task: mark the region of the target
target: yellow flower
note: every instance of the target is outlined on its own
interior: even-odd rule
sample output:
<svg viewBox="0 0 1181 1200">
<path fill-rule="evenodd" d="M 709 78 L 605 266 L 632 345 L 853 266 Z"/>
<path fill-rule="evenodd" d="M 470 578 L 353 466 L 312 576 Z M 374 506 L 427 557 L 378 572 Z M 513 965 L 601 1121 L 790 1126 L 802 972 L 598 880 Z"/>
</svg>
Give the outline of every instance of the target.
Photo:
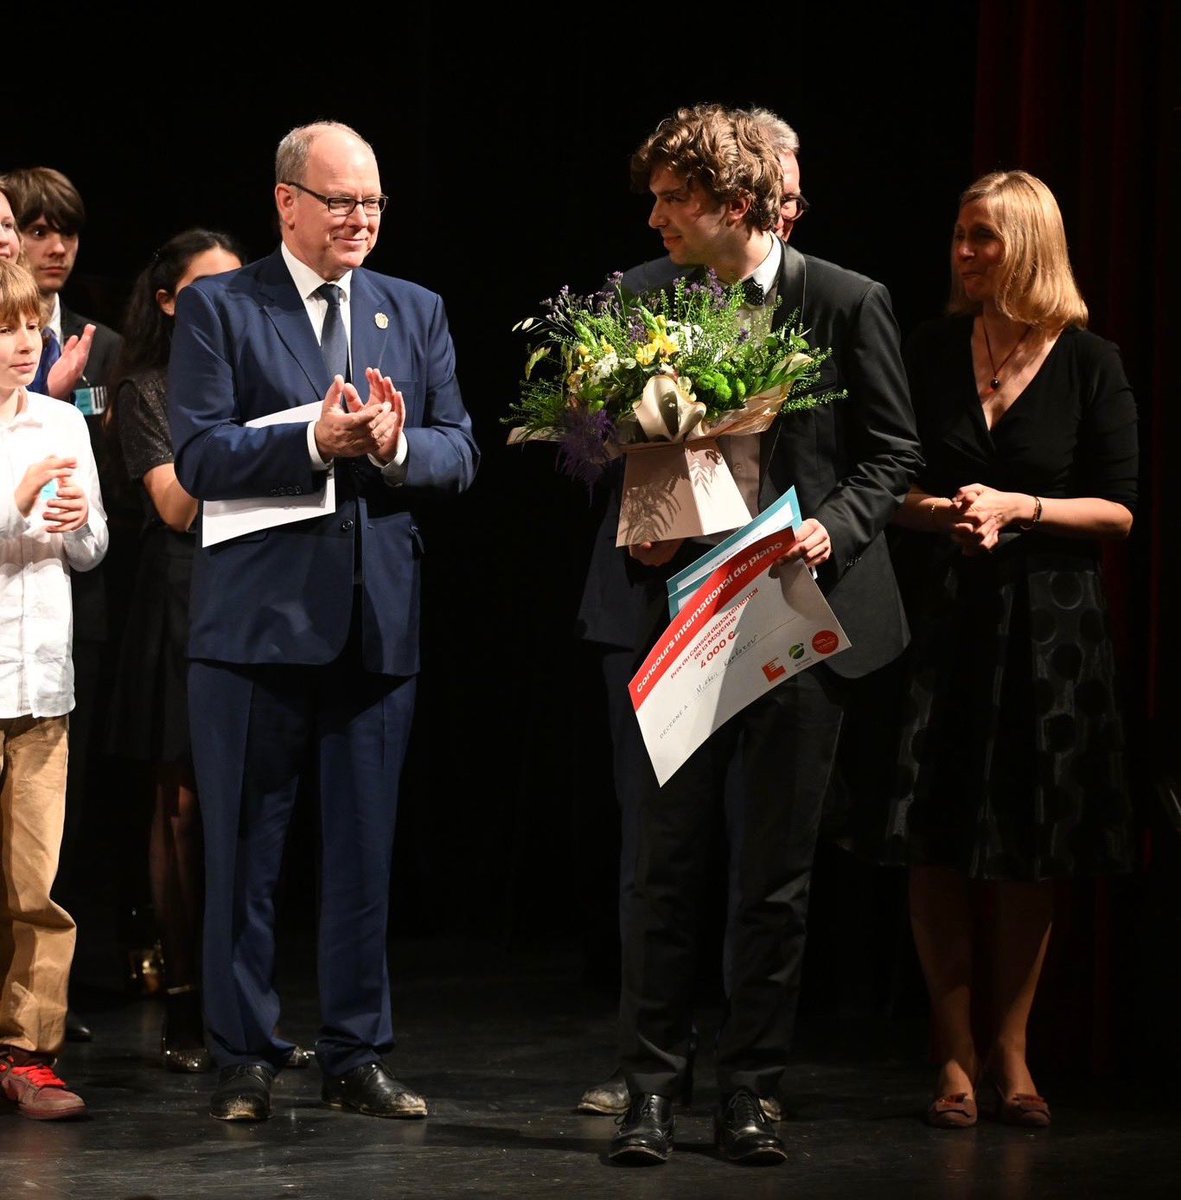
<svg viewBox="0 0 1181 1200">
<path fill-rule="evenodd" d="M 636 348 L 635 353 L 636 361 L 643 366 L 649 366 L 659 356 L 666 361 L 672 358 L 679 350 L 679 345 L 675 337 L 670 335 L 662 329 L 654 331 L 651 339 L 645 344 Z"/>
<path fill-rule="evenodd" d="M 662 314 L 656 317 L 656 330 L 649 344 L 655 346 L 657 352 L 667 359 L 676 354 L 680 348 L 679 343 L 674 335 L 668 334 L 666 317 Z"/>
</svg>

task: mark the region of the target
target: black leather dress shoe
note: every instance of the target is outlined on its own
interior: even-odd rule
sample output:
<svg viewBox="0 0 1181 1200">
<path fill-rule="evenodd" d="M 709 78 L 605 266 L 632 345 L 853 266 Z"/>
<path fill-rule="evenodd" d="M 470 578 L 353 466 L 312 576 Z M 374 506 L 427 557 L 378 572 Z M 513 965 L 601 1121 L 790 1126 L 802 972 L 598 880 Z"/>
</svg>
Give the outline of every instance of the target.
<svg viewBox="0 0 1181 1200">
<path fill-rule="evenodd" d="M 618 1067 L 605 1081 L 587 1088 L 576 1107 L 575 1112 L 586 1114 L 617 1115 L 625 1113 L 631 1102 L 623 1069 Z M 690 1044 L 690 1050 L 677 1098 L 682 1107 L 688 1108 L 692 1106 L 693 1090 L 693 1077 L 695 1042 Z"/>
<path fill-rule="evenodd" d="M 341 1109 L 351 1109 L 366 1115 L 388 1118 L 421 1118 L 428 1114 L 428 1106 L 424 1098 L 396 1079 L 383 1062 L 372 1062 L 353 1069 L 341 1076 L 325 1080 L 322 1087 L 321 1100 L 330 1107 Z"/>
<path fill-rule="evenodd" d="M 626 1111 L 619 1119 L 619 1132 L 613 1137 L 608 1150 L 608 1156 L 612 1161 L 630 1165 L 647 1165 L 666 1162 L 673 1148 L 674 1126 L 671 1098 L 647 1093 L 633 1096 Z"/>
<path fill-rule="evenodd" d="M 80 1017 L 72 1010 L 68 1009 L 66 1015 L 66 1040 L 70 1042 L 90 1042 L 93 1036 L 92 1031 Z"/>
<path fill-rule="evenodd" d="M 239 1064 L 220 1069 L 217 1085 L 211 1097 L 210 1114 L 216 1119 L 229 1121 L 233 1120 L 258 1121 L 267 1119 L 271 1114 L 271 1088 L 274 1078 L 274 1071 L 267 1063 Z"/>
<path fill-rule="evenodd" d="M 576 1107 L 577 1112 L 586 1114 L 607 1115 L 622 1115 L 629 1107 L 629 1095 L 625 1078 L 622 1070 L 617 1068 L 606 1080 L 590 1087 L 585 1091 Z"/>
<path fill-rule="evenodd" d="M 783 1162 L 787 1157 L 784 1145 L 768 1120 L 758 1097 L 749 1088 L 739 1088 L 722 1102 L 716 1120 L 716 1139 L 720 1153 L 729 1161 L 749 1165 L 771 1165 Z"/>
</svg>

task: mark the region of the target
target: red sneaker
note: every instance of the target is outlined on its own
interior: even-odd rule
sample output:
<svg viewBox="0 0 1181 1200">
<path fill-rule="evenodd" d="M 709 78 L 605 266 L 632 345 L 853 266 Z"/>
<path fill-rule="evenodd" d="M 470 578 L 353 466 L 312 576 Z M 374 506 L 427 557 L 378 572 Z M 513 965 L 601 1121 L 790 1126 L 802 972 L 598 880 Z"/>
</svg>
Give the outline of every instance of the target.
<svg viewBox="0 0 1181 1200">
<path fill-rule="evenodd" d="M 86 1111 L 86 1104 L 79 1095 L 68 1090 L 63 1080 L 56 1075 L 50 1065 L 40 1062 L 17 1066 L 12 1055 L 0 1056 L 0 1091 L 17 1105 L 20 1114 L 31 1119 L 44 1120 L 68 1119 L 83 1115 Z"/>
</svg>

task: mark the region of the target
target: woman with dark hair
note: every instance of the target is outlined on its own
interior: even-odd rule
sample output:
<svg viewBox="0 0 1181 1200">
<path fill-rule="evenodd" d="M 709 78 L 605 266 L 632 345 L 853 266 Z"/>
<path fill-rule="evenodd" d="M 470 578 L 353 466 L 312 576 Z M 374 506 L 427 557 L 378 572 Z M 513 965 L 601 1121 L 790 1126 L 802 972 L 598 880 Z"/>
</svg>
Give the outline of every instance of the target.
<svg viewBox="0 0 1181 1200">
<path fill-rule="evenodd" d="M 896 561 L 907 588 L 913 636 L 899 791 L 890 811 L 882 859 L 909 865 L 909 906 L 915 942 L 928 990 L 940 1074 L 926 1120 L 943 1129 L 971 1126 L 987 1105 L 1005 1122 L 1033 1128 L 1050 1124 L 1050 1107 L 1037 1092 L 1026 1057 L 1027 1026 L 1052 926 L 1055 880 L 1127 871 L 1132 863 L 1131 823 L 1113 653 L 1099 568 L 1100 541 L 1128 536 L 1137 494 L 1137 413 L 1117 346 L 1086 331 L 1087 310 L 1073 278 L 1059 206 L 1045 184 L 1022 170 L 984 175 L 963 194 L 951 246 L 952 288 L 947 317 L 922 325 L 907 342 L 905 358 L 926 464 L 897 515 Z M 985 997 L 972 989 L 983 977 L 989 981 Z"/>
<path fill-rule="evenodd" d="M 163 949 L 166 1006 L 162 1039 L 163 1065 L 174 1071 L 205 1071 L 212 1065 L 204 1041 L 198 978 L 203 868 L 201 828 L 190 753 L 186 688 L 189 584 L 198 504 L 176 480 L 166 410 L 166 378 L 176 300 L 180 291 L 196 279 L 241 267 L 242 254 L 229 234 L 193 228 L 171 238 L 156 253 L 134 283 L 123 324 L 124 340 L 111 400 L 104 418 L 108 432 L 115 431 L 129 479 L 140 487 L 144 510 L 141 550 L 112 697 L 109 748 L 113 753 L 147 766 L 154 800 L 149 843 L 149 878 Z"/>
</svg>

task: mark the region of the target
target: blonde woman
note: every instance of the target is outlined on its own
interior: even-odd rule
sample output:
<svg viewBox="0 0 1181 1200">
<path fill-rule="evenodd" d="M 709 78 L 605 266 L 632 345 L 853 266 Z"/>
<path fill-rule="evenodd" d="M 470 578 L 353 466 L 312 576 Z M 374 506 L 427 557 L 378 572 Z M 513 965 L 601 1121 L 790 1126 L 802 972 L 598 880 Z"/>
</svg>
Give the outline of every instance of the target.
<svg viewBox="0 0 1181 1200">
<path fill-rule="evenodd" d="M 1124 871 L 1131 866 L 1130 810 L 1123 772 L 1121 723 L 1099 566 L 1099 542 L 1129 535 L 1137 491 L 1137 416 L 1117 346 L 1086 331 L 1087 310 L 1073 277 L 1059 207 L 1046 184 L 1022 170 L 986 174 L 964 192 L 953 232 L 949 314 L 916 330 L 904 354 L 926 463 L 897 516 L 896 558 L 913 597 L 910 702 L 903 742 L 899 795 L 891 809 L 884 858 L 910 864 L 909 901 L 914 936 L 929 994 L 940 1073 L 926 1120 L 945 1129 L 969 1126 L 987 1109 L 1008 1123 L 1043 1128 L 1052 1118 L 1026 1061 L 1027 1026 L 1051 930 L 1055 879 Z"/>
</svg>

